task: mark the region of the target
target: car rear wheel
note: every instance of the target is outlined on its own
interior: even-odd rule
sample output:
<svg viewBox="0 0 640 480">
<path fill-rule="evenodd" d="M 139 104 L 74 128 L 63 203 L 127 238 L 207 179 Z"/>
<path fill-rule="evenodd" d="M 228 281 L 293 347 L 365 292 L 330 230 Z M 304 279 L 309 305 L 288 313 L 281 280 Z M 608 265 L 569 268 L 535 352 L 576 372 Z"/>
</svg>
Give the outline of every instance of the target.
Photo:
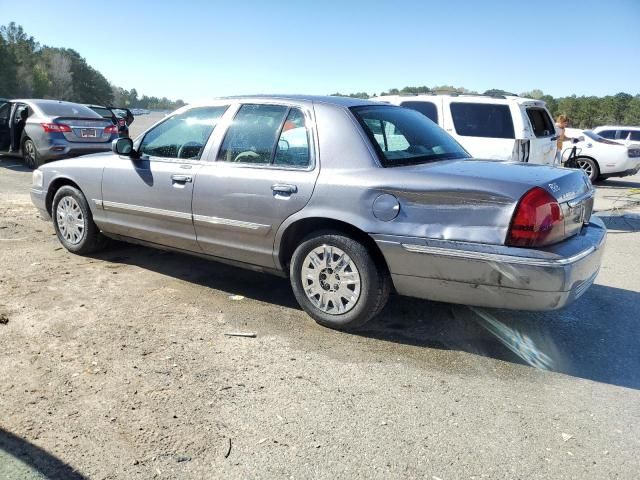
<svg viewBox="0 0 640 480">
<path fill-rule="evenodd" d="M 92 215 L 85 197 L 79 190 L 71 186 L 63 186 L 56 193 L 53 200 L 52 215 L 55 231 L 60 242 L 70 252 L 83 255 L 98 251 L 106 246 L 106 239 L 101 233 L 93 221 Z"/>
<path fill-rule="evenodd" d="M 293 291 L 300 306 L 318 323 L 329 328 L 344 330 L 354 329 L 363 325 L 379 313 L 386 304 L 391 287 L 391 282 L 385 268 L 377 263 L 364 245 L 357 241 L 338 232 L 327 231 L 317 233 L 305 239 L 296 249 L 293 255 L 290 268 L 290 278 Z"/>
<path fill-rule="evenodd" d="M 22 149 L 23 159 L 26 166 L 32 169 L 35 169 L 41 166 L 45 162 L 42 162 L 38 153 L 35 143 L 30 139 L 28 138 L 24 140 Z"/>
<path fill-rule="evenodd" d="M 592 183 L 598 179 L 600 174 L 598 165 L 593 159 L 586 157 L 576 157 L 576 163 L 577 167 L 583 170 L 589 177 Z"/>
</svg>

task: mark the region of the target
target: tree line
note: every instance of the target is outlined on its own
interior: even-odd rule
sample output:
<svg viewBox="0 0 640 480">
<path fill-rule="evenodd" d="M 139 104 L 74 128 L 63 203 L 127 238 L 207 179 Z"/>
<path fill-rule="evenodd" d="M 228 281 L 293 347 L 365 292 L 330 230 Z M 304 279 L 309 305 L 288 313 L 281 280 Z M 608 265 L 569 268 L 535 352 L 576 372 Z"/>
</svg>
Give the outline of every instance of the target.
<svg viewBox="0 0 640 480">
<path fill-rule="evenodd" d="M 519 96 L 541 100 L 545 102 L 554 119 L 561 114 L 568 115 L 572 127 L 586 129 L 607 124 L 640 126 L 640 94 L 633 95 L 623 92 L 602 97 L 592 96 L 579 96 L 573 95 L 565 97 L 555 98 L 538 89 L 520 93 Z M 432 87 L 423 86 L 413 87 L 405 87 L 399 90 L 395 88 L 378 95 L 454 94 L 478 94 L 478 92 L 459 87 L 445 85 Z M 349 96 L 355 98 L 376 98 L 376 94 L 370 95 L 364 91 L 345 95 L 334 93 L 333 95 Z M 491 89 L 483 92 L 483 95 L 514 95 L 514 93 L 499 89 Z"/>
<path fill-rule="evenodd" d="M 153 109 L 174 109 L 184 105 L 182 100 L 173 101 L 165 97 L 160 98 L 153 96 L 139 95 L 136 89 L 127 90 L 113 85 L 98 71 L 89 65 L 83 57 L 75 50 L 66 48 L 58 48 L 41 45 L 24 31 L 23 27 L 12 22 L 0 28 L 0 97 L 9 98 L 49 98 L 90 104 L 109 105 L 121 107 Z"/>
</svg>

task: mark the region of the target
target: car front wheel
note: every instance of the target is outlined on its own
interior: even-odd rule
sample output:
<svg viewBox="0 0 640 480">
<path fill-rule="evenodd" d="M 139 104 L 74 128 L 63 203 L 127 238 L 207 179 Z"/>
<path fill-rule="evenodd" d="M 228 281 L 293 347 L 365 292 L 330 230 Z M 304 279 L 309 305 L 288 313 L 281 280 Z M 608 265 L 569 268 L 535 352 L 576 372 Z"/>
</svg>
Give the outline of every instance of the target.
<svg viewBox="0 0 640 480">
<path fill-rule="evenodd" d="M 388 299 L 391 283 L 385 268 L 376 262 L 366 247 L 359 242 L 338 232 L 320 232 L 305 239 L 296 249 L 293 255 L 290 267 L 290 277 L 292 288 L 298 302 L 305 311 L 320 324 L 333 329 L 348 330 L 362 326 L 381 311 Z"/>
<path fill-rule="evenodd" d="M 56 193 L 53 200 L 52 215 L 54 226 L 58 239 L 68 251 L 78 254 L 88 254 L 102 249 L 106 243 L 106 239 L 101 233 L 93 221 L 92 215 L 85 197 L 79 190 L 71 186 L 63 186 Z"/>
</svg>

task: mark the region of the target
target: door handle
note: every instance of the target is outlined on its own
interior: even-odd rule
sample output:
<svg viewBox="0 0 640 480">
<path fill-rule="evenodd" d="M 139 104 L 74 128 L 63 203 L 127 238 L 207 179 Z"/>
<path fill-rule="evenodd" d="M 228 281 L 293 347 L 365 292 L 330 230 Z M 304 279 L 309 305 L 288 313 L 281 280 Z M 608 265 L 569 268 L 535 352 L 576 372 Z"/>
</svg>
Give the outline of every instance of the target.
<svg viewBox="0 0 640 480">
<path fill-rule="evenodd" d="M 295 185 L 287 184 L 275 184 L 271 186 L 271 189 L 274 193 L 289 194 L 297 193 L 298 189 L 299 188 Z"/>
<path fill-rule="evenodd" d="M 171 176 L 172 181 L 178 183 L 185 183 L 192 182 L 193 179 L 192 176 L 188 175 L 175 174 Z"/>
</svg>

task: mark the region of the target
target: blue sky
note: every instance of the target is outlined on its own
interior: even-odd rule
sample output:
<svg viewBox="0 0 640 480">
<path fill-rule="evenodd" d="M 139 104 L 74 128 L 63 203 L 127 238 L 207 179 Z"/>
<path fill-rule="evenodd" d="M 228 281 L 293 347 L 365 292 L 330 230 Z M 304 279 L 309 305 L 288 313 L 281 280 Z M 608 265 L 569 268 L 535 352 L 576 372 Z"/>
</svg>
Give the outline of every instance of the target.
<svg viewBox="0 0 640 480">
<path fill-rule="evenodd" d="M 254 93 L 323 93 L 364 91 L 375 94 L 393 87 L 448 84 L 480 91 L 497 87 L 517 93 L 537 88 L 553 95 L 606 95 L 623 91 L 640 94 L 640 0 L 578 1 L 422 1 L 416 0 L 370 1 L 350 0 L 296 1 L 177 1 L 115 0 L 99 2 L 0 0 L 0 24 L 16 21 L 42 44 L 75 49 L 114 84 L 127 88 L 135 87 L 139 93 L 196 101 L 223 95 Z"/>
</svg>

